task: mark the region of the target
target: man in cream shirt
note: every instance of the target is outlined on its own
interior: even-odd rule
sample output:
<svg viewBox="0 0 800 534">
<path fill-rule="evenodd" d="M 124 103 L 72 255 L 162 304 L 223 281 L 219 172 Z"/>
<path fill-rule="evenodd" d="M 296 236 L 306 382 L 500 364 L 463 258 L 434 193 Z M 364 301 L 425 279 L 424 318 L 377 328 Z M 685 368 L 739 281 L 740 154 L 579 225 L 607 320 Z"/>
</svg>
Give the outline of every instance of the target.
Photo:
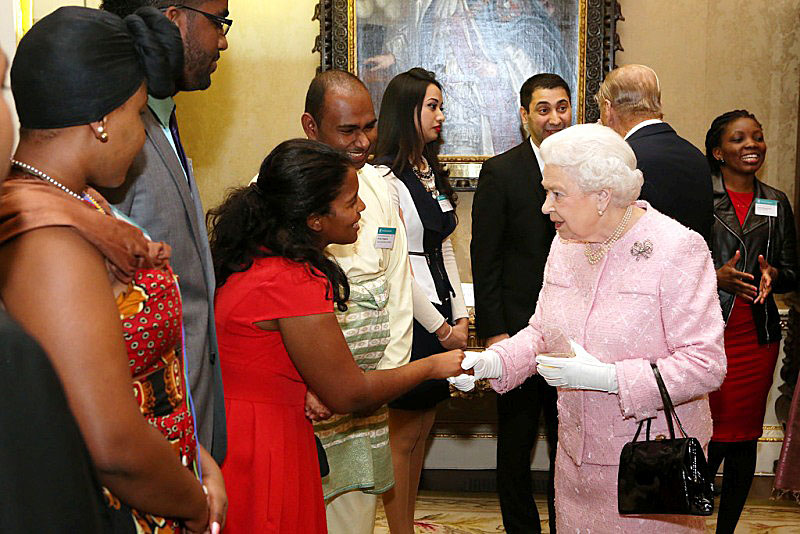
<svg viewBox="0 0 800 534">
<path fill-rule="evenodd" d="M 358 240 L 352 245 L 331 245 L 325 250 L 335 257 L 347 276 L 352 288 L 347 312 L 336 312 L 345 337 L 357 363 L 364 370 L 394 368 L 408 363 L 411 349 L 413 313 L 411 278 L 405 229 L 385 178 L 366 160 L 377 135 L 374 107 L 368 90 L 358 78 L 347 72 L 330 70 L 316 76 L 309 87 L 301 123 L 308 138 L 322 142 L 347 153 L 358 171 L 359 195 L 366 207 L 361 216 Z M 307 403 L 307 414 L 315 422 L 315 431 L 325 447 L 331 473 L 323 479 L 329 533 L 373 533 L 377 501 L 376 495 L 388 491 L 394 483 L 388 431 L 388 412 L 385 405 L 373 413 L 338 415 L 325 419 L 330 413 L 310 393 Z"/>
</svg>

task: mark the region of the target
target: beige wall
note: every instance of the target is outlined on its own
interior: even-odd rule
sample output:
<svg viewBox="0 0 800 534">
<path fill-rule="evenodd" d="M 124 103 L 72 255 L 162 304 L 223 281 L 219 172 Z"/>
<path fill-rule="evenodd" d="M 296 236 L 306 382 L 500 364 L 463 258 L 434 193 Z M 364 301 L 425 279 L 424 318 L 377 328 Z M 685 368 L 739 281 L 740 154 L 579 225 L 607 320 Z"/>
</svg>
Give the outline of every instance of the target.
<svg viewBox="0 0 800 534">
<path fill-rule="evenodd" d="M 69 5 L 74 5 L 97 8 L 100 4 L 102 0 L 33 0 L 33 14 L 34 22 L 53 11 L 59 7 Z"/>
<path fill-rule="evenodd" d="M 222 53 L 218 69 L 212 76 L 212 87 L 206 91 L 180 94 L 176 98 L 182 138 L 193 164 L 204 205 L 208 209 L 221 201 L 227 188 L 247 183 L 258 171 L 261 161 L 274 146 L 286 139 L 303 135 L 299 120 L 304 106 L 305 93 L 319 63 L 319 55 L 311 52 L 320 24 L 311 21 L 316 2 L 311 0 L 284 2 L 269 0 L 228 0 L 234 24 L 228 35 L 229 49 Z"/>
<path fill-rule="evenodd" d="M 705 134 L 713 118 L 728 110 L 744 108 L 755 114 L 764 126 L 768 151 L 765 165 L 760 174 L 764 181 L 784 191 L 793 201 L 796 166 L 798 114 L 798 89 L 800 85 L 800 2 L 792 0 L 674 0 L 667 2 L 657 0 L 622 0 L 622 11 L 626 20 L 619 25 L 619 33 L 625 51 L 619 54 L 617 64 L 644 63 L 655 69 L 661 80 L 665 119 L 684 137 L 703 150 Z"/>
</svg>

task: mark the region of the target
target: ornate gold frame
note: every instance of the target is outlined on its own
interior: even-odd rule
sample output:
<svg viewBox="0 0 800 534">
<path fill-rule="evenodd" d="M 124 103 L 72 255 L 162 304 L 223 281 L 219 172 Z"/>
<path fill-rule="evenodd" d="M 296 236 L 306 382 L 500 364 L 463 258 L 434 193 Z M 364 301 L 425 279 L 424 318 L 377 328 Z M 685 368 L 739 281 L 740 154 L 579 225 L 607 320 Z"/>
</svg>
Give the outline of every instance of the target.
<svg viewBox="0 0 800 534">
<path fill-rule="evenodd" d="M 615 52 L 621 49 L 616 31 L 616 21 L 622 19 L 617 0 L 577 0 L 580 23 L 578 65 L 578 85 L 576 93 L 577 122 L 595 122 L 599 117 L 599 112 L 593 98 L 605 73 L 613 69 Z M 320 52 L 320 71 L 335 68 L 357 74 L 358 50 L 357 19 L 354 0 L 321 0 L 316 7 L 314 19 L 320 21 L 320 33 L 317 37 L 314 50 Z M 491 155 L 441 155 L 442 161 L 450 163 L 475 164 L 485 161 Z"/>
</svg>

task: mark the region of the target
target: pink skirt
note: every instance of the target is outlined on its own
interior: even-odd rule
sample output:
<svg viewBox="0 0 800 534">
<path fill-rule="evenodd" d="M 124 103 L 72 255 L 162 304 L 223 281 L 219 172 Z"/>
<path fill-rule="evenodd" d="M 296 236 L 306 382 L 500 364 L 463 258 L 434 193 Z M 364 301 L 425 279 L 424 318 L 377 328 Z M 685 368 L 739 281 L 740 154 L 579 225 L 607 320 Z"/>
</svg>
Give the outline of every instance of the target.
<svg viewBox="0 0 800 534">
<path fill-rule="evenodd" d="M 617 511 L 617 487 L 618 465 L 609 466 L 592 464 L 575 465 L 572 459 L 559 446 L 555 466 L 555 502 L 557 531 L 563 533 L 589 534 L 624 533 L 639 534 L 662 533 L 667 534 L 706 533 L 704 517 L 670 515 L 620 516 Z"/>
</svg>

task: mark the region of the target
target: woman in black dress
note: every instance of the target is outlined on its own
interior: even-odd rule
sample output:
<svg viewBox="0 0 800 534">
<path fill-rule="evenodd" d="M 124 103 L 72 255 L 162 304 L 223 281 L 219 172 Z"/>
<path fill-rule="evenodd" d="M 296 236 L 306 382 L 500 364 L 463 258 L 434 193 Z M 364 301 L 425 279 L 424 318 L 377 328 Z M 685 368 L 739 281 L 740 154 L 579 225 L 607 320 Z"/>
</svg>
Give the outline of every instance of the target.
<svg viewBox="0 0 800 534">
<path fill-rule="evenodd" d="M 468 319 L 452 245 L 449 238 L 457 224 L 455 209 L 456 196 L 438 159 L 439 149 L 442 143 L 441 130 L 444 119 L 441 87 L 432 73 L 420 68 L 414 68 L 395 77 L 386 88 L 381 105 L 375 161 L 376 165 L 384 165 L 387 178 L 393 186 L 406 228 L 411 266 L 414 277 L 414 314 L 412 360 L 423 358 L 446 350 L 466 348 Z M 389 428 L 396 485 L 384 500 L 389 526 L 393 533 L 413 533 L 415 500 L 424 458 L 426 440 L 435 418 L 436 405 L 450 395 L 446 380 L 425 382 L 390 404 Z"/>
</svg>

